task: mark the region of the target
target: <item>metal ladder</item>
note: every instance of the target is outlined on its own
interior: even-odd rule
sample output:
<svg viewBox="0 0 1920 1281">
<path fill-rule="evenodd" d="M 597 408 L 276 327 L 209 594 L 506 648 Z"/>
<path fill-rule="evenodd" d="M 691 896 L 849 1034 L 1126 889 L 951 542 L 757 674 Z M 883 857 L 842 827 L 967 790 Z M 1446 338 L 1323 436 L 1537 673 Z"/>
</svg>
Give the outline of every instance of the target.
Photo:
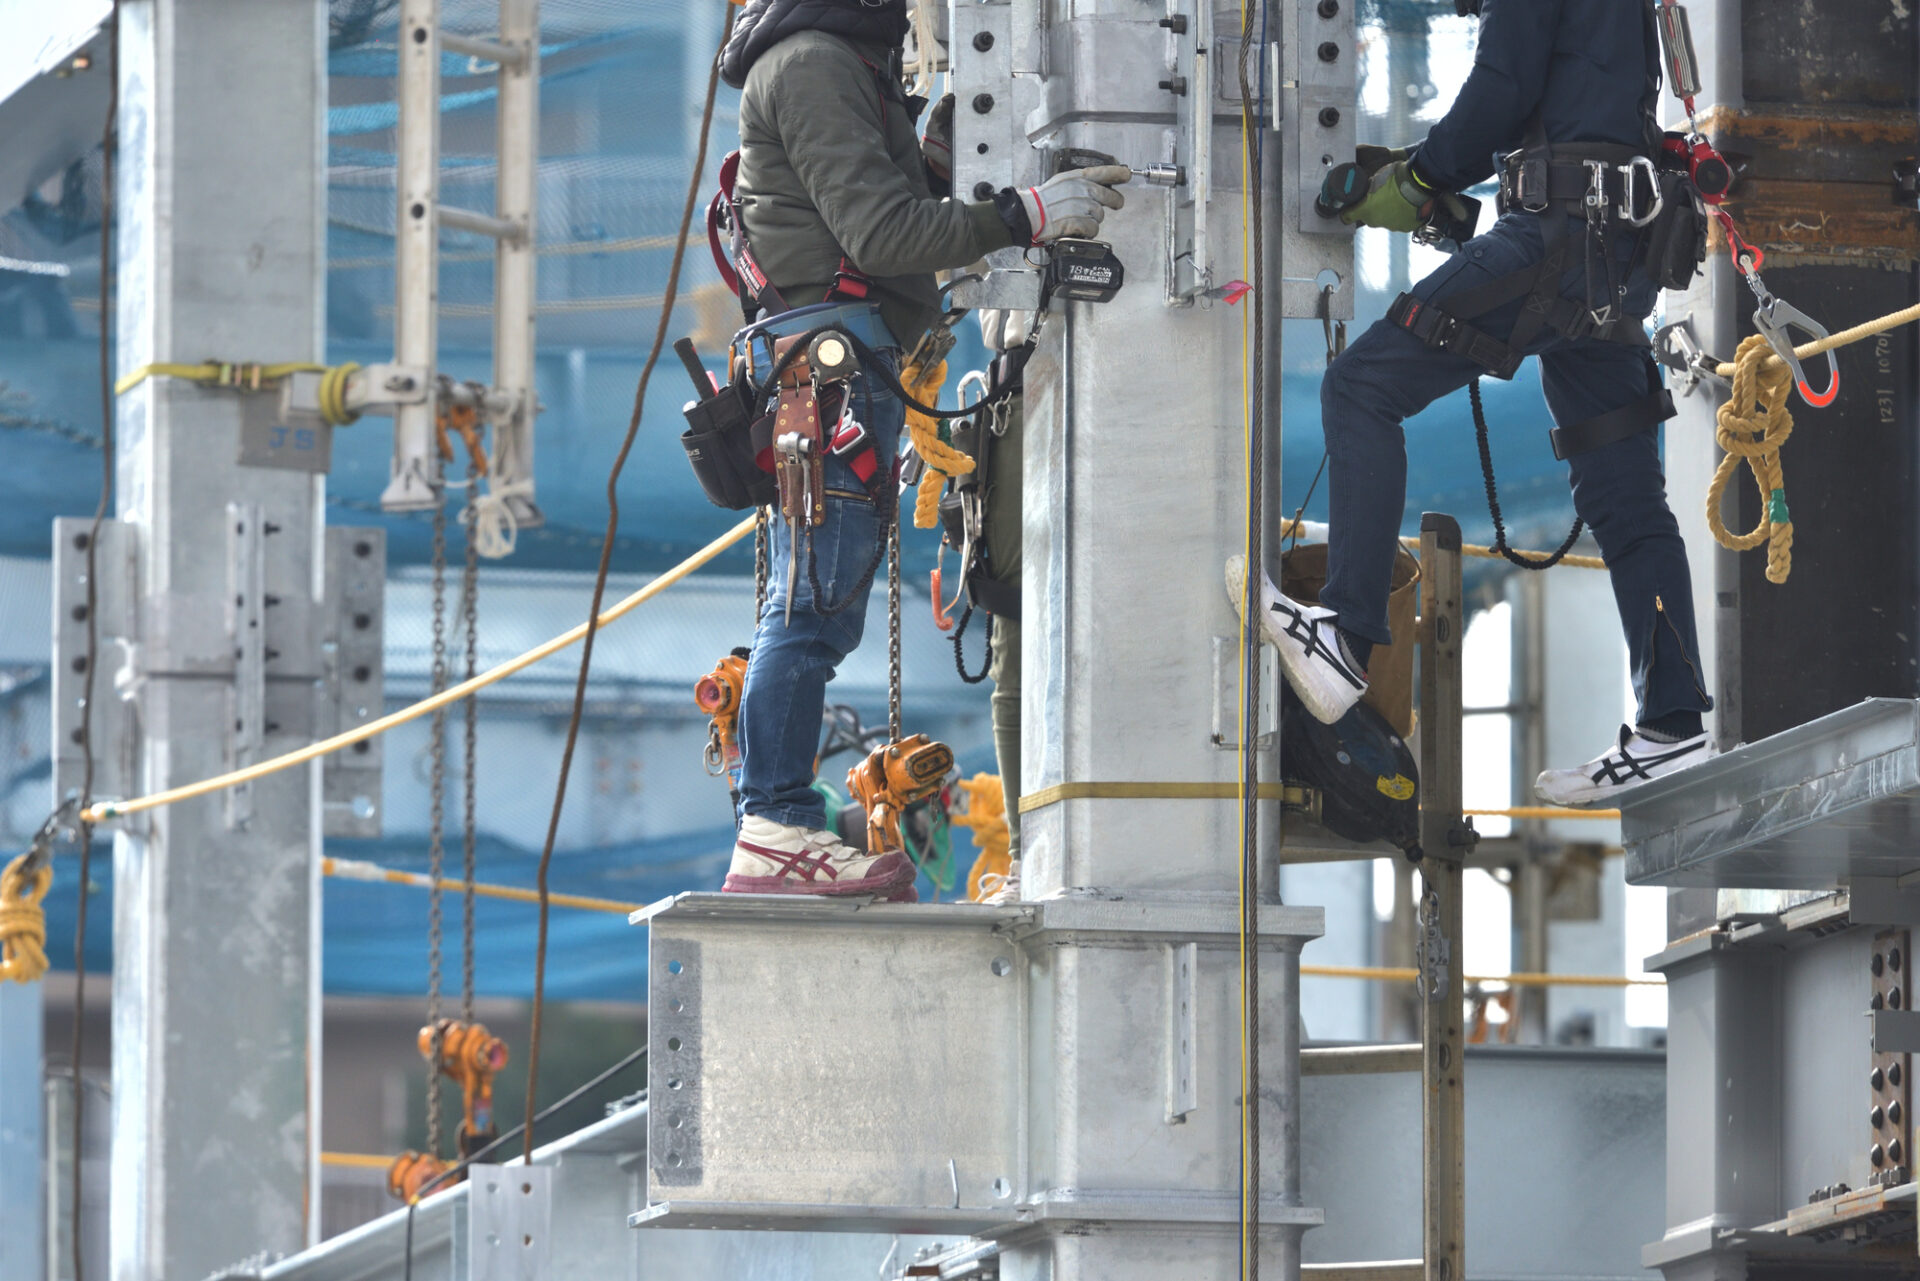
<svg viewBox="0 0 1920 1281">
<path fill-rule="evenodd" d="M 395 363 L 384 375 L 395 418 L 393 469 L 380 503 L 388 511 L 433 510 L 441 505 L 435 419 L 440 407 L 437 371 L 439 235 L 443 227 L 490 237 L 496 242 L 492 385 L 476 406 L 493 431 L 487 482 L 489 495 L 505 503 L 516 528 L 536 527 L 543 519 L 534 500 L 532 427 L 538 408 L 534 384 L 536 194 L 539 106 L 539 0 L 500 0 L 499 32 L 489 37 L 463 36 L 440 29 L 440 0 L 401 0 L 398 81 Z M 443 51 L 498 65 L 496 207 L 492 215 L 441 204 L 439 197 L 441 67 Z"/>
</svg>

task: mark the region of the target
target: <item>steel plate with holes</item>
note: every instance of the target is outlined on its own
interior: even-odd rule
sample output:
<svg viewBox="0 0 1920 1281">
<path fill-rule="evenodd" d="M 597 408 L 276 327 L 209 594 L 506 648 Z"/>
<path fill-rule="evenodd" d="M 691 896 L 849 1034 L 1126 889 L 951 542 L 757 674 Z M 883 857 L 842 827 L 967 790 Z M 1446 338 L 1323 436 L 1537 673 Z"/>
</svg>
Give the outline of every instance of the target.
<svg viewBox="0 0 1920 1281">
<path fill-rule="evenodd" d="M 1634 885 L 1828 890 L 1856 876 L 1892 878 L 1920 869 L 1920 701 L 1872 699 L 1726 754 L 1694 768 L 1627 793 L 1621 801 L 1627 880 Z"/>
<path fill-rule="evenodd" d="M 470 1169 L 468 1256 L 470 1281 L 533 1281 L 547 1275 L 546 1265 L 551 1253 L 552 1168 L 544 1166 L 481 1164 Z"/>
<path fill-rule="evenodd" d="M 1025 976 L 1021 952 L 1002 930 L 1028 916 L 1023 910 L 874 904 L 868 901 L 686 894 L 636 915 L 650 925 L 648 1203 L 725 1207 L 727 1227 L 780 1210 L 782 1217 L 836 1217 L 833 1227 L 858 1229 L 864 1222 L 847 1211 L 877 1209 L 891 1230 L 965 1231 L 1008 1220 L 1019 1174 Z M 677 1211 L 665 1226 L 720 1226 Z"/>
</svg>

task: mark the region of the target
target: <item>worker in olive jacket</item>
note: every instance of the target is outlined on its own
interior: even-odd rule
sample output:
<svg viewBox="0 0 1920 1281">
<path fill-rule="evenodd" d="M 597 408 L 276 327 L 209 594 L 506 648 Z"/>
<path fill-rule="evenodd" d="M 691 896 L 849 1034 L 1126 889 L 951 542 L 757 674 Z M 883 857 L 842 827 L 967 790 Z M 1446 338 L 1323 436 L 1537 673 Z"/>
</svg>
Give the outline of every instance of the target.
<svg viewBox="0 0 1920 1281">
<path fill-rule="evenodd" d="M 741 146 L 735 196 L 748 245 L 772 288 L 759 293 L 760 318 L 831 302 L 794 319 L 792 333 L 838 322 L 873 349 L 852 398 L 882 465 L 864 478 L 838 453 L 826 461 L 827 516 L 803 541 L 792 587 L 776 572 L 758 624 L 739 718 L 741 765 L 738 839 L 724 889 L 736 892 L 865 895 L 911 900 L 915 869 L 901 853 L 871 855 L 840 842 L 827 828 L 823 800 L 812 784 L 827 682 L 861 638 L 871 577 L 899 503 L 893 469 L 905 408 L 890 388 L 900 360 L 939 314 L 936 271 L 973 263 L 994 249 L 1094 234 L 1106 210 L 1120 207 L 1124 165 L 1067 172 L 1029 190 L 1003 189 L 988 201 L 961 202 L 936 194 L 951 140 L 915 132 L 919 103 L 907 97 L 900 83 L 901 46 L 909 26 L 906 0 L 749 0 L 721 57 L 721 76 L 741 91 Z M 792 531 L 778 518 L 772 533 L 772 564 L 787 566 Z"/>
</svg>

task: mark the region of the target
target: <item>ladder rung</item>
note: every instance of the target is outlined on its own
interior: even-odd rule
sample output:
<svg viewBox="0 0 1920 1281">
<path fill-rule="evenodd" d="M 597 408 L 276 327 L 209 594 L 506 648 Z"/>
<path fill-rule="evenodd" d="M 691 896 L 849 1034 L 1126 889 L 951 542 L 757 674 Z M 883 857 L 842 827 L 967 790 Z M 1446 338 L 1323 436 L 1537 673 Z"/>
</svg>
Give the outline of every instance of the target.
<svg viewBox="0 0 1920 1281">
<path fill-rule="evenodd" d="M 1423 1046 L 1417 1043 L 1304 1048 L 1300 1055 L 1302 1076 L 1405 1073 L 1420 1072 L 1423 1067 Z"/>
<path fill-rule="evenodd" d="M 526 64 L 526 51 L 524 47 L 505 44 L 490 38 L 469 36 L 443 31 L 441 35 L 441 47 L 449 52 L 499 64 L 505 69 L 518 70 Z"/>
<path fill-rule="evenodd" d="M 1421 1259 L 1370 1262 L 1321 1264 L 1301 1264 L 1302 1281 L 1400 1281 L 1424 1281 L 1425 1265 Z"/>
<path fill-rule="evenodd" d="M 438 219 L 441 226 L 488 236 L 505 241 L 520 241 L 525 235 L 524 225 L 517 221 L 503 219 L 456 207 L 441 205 L 438 210 Z"/>
</svg>

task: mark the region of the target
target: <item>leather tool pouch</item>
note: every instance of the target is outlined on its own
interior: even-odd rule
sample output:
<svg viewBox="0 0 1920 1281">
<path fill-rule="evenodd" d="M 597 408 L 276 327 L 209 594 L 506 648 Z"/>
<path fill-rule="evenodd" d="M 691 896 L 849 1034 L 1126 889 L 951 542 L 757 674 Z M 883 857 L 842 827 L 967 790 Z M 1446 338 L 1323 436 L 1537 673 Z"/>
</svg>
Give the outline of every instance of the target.
<svg viewBox="0 0 1920 1281">
<path fill-rule="evenodd" d="M 737 380 L 712 396 L 689 404 L 684 412 L 689 425 L 680 438 L 694 472 L 709 500 L 718 506 L 732 510 L 746 510 L 774 502 L 776 495 L 775 477 L 759 465 L 748 398 L 750 392 Z"/>
<path fill-rule="evenodd" d="M 1646 260 L 1649 274 L 1661 289 L 1684 289 L 1691 283 L 1707 255 L 1708 214 L 1690 177 L 1683 172 L 1663 168 L 1658 175 L 1664 206 L 1660 214 L 1646 231 Z"/>
<path fill-rule="evenodd" d="M 825 521 L 824 451 L 822 447 L 821 405 L 813 386 L 811 366 L 804 354 L 796 356 L 781 375 L 771 430 L 775 453 L 780 509 L 793 527 L 805 519 L 817 526 Z M 806 452 L 799 461 L 783 457 L 778 446 L 781 440 L 790 435 L 799 435 Z M 797 335 L 775 342 L 775 362 L 784 358 L 804 335 Z"/>
</svg>

